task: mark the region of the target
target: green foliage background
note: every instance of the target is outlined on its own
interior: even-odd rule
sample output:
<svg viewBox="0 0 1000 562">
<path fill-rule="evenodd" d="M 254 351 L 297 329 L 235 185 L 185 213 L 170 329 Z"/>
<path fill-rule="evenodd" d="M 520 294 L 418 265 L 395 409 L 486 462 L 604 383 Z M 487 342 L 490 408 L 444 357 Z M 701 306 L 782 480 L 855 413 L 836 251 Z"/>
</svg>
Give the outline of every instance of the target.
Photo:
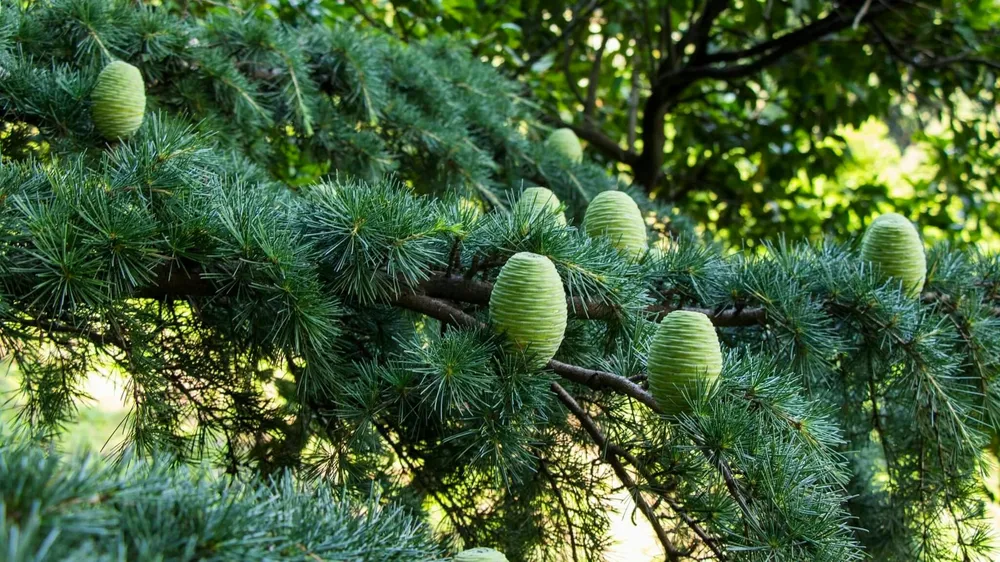
<svg viewBox="0 0 1000 562">
<path fill-rule="evenodd" d="M 354 532 L 319 545 L 299 523 L 314 489 L 332 510 L 317 518 L 365 536 L 365 545 L 414 547 L 420 560 L 478 545 L 498 546 L 512 560 L 600 559 L 611 541 L 608 505 L 626 492 L 670 560 L 974 560 L 993 556 L 984 474 L 1000 427 L 1000 259 L 967 243 L 992 237 L 996 112 L 995 4 L 944 2 L 582 2 L 570 8 L 542 2 L 237 4 L 182 2 L 154 6 L 97 0 L 0 3 L 0 345 L 17 373 L 17 417 L 40 440 L 59 444 L 95 374 L 124 381 L 125 415 L 115 458 L 162 457 L 213 466 L 203 500 L 184 493 L 193 473 L 173 468 L 115 466 L 90 479 L 85 462 L 57 460 L 17 438 L 0 445 L 0 458 L 17 478 L 0 478 L 3 537 L 14 560 L 44 560 L 82 551 L 96 559 L 141 559 L 162 540 L 187 546 L 164 559 L 238 556 L 308 560 L 352 543 Z M 521 250 L 546 255 L 560 272 L 572 317 L 557 358 L 539 369 L 487 327 L 490 290 L 507 258 Z M 727 354 L 721 383 L 678 419 L 663 416 L 644 386 L 647 349 L 657 320 L 676 308 L 702 312 L 715 322 Z M 928 249 L 928 283 L 917 300 L 858 257 L 854 233 L 875 212 L 894 208 L 918 220 L 928 238 L 951 239 Z M 117 58 L 141 69 L 149 98 L 146 121 L 134 138 L 109 142 L 95 133 L 88 97 L 101 67 Z M 636 260 L 577 228 L 592 196 L 609 189 L 627 189 L 648 216 L 650 242 L 665 246 Z M 176 513 L 207 513 L 218 527 L 165 524 L 171 535 L 142 534 L 147 519 L 120 514 L 156 510 L 153 489 L 183 496 Z M 544 184 L 566 204 L 569 227 L 544 214 L 509 211 L 521 188 Z M 565 124 L 585 139 L 589 158 L 577 165 L 544 148 L 550 128 Z M 288 507 L 270 514 L 280 531 L 260 537 L 248 518 L 270 501 Z M 903 175 L 884 165 L 907 143 L 925 155 Z M 251 475 L 280 478 L 287 470 L 318 488 L 277 490 Z M 389 507 L 385 526 L 367 527 L 371 498 Z M 94 489 L 108 483 L 140 498 L 128 503 Z M 83 532 L 73 524 L 91 510 L 109 516 Z M 433 541 L 412 526 L 413 519 L 436 523 Z"/>
<path fill-rule="evenodd" d="M 646 188 L 659 198 L 678 205 L 697 222 L 735 247 L 750 246 L 779 232 L 797 238 L 847 235 L 862 228 L 872 213 L 894 210 L 921 223 L 928 238 L 997 245 L 998 212 L 996 174 L 1000 128 L 997 57 L 1000 6 L 990 0 L 882 4 L 888 13 L 869 25 L 850 25 L 832 37 L 813 36 L 810 43 L 752 73 L 725 80 L 703 79 L 683 88 L 666 111 L 662 174 Z M 746 0 L 735 2 L 624 0 L 594 2 L 482 1 L 463 0 L 434 2 L 336 2 L 278 3 L 278 12 L 288 21 L 352 18 L 358 23 L 406 40 L 440 36 L 462 37 L 479 57 L 521 79 L 550 123 L 569 122 L 590 144 L 588 153 L 629 177 L 635 173 L 626 151 L 644 152 L 642 121 L 658 73 L 693 63 L 688 31 L 710 5 L 717 11 L 704 50 L 727 54 L 823 21 L 836 13 L 836 1 Z M 894 163 L 895 153 L 905 154 L 905 163 Z"/>
</svg>

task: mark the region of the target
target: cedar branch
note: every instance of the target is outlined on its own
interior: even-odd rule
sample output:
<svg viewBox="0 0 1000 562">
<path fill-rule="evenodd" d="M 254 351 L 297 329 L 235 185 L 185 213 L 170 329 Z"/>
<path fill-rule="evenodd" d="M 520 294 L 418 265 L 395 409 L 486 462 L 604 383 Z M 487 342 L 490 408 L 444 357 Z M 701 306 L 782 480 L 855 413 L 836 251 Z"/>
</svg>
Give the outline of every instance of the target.
<svg viewBox="0 0 1000 562">
<path fill-rule="evenodd" d="M 629 491 L 637 506 L 649 522 L 666 552 L 668 560 L 681 560 L 683 553 L 672 542 L 663 528 L 655 512 L 642 495 L 640 490 L 619 457 L 618 450 L 609 446 L 609 442 L 592 419 L 572 396 L 558 383 L 553 382 L 550 388 L 577 419 L 581 425 L 598 447 L 604 459 L 612 468 L 621 482 Z"/>
</svg>

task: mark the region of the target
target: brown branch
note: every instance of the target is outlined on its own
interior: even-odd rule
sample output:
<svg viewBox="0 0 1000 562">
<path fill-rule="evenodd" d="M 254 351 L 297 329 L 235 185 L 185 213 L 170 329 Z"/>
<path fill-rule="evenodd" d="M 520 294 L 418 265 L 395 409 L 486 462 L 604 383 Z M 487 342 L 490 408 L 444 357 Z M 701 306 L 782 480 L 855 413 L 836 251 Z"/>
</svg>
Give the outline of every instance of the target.
<svg viewBox="0 0 1000 562">
<path fill-rule="evenodd" d="M 711 28 L 718 17 L 728 6 L 730 0 L 707 0 L 700 16 L 692 25 L 682 38 L 678 47 L 678 52 L 683 52 L 689 44 L 693 44 L 695 48 L 691 58 L 691 62 L 700 62 L 706 54 L 707 44 L 711 35 Z M 661 67 L 660 74 L 670 70 L 666 67 Z"/>
<path fill-rule="evenodd" d="M 136 297 L 145 298 L 151 298 L 159 300 L 177 298 L 214 296 L 218 292 L 211 282 L 203 277 L 197 269 L 188 270 L 182 269 L 175 269 L 172 265 L 163 267 L 159 270 L 152 285 L 138 289 L 135 294 Z"/>
<path fill-rule="evenodd" d="M 650 506 L 645 501 L 618 457 L 624 458 L 638 470 L 650 483 L 654 482 L 651 475 L 644 471 L 636 458 L 623 448 L 607 441 L 591 419 L 560 384 L 553 382 L 551 388 L 576 416 L 595 442 L 605 453 L 607 461 L 611 464 L 622 483 L 632 492 L 633 498 L 653 527 L 665 548 L 670 560 L 679 560 L 682 555 L 669 540 Z M 551 360 L 547 366 L 564 378 L 596 390 L 611 390 L 635 399 L 657 412 L 662 412 L 651 394 L 629 379 L 610 373 L 581 367 Z M 413 295 L 421 298 L 417 300 L 406 299 L 396 302 L 401 304 L 419 302 L 421 310 L 441 314 L 438 319 L 447 322 L 453 322 L 465 315 L 461 321 L 481 327 L 485 326 L 467 314 L 444 303 L 431 306 L 426 302 L 437 300 L 423 295 Z M 690 517 L 676 501 L 666 495 L 662 486 L 657 486 L 666 502 L 721 560 L 725 560 L 725 555 L 695 520 Z M 722 461 L 716 464 L 738 502 L 748 518 L 752 517 L 726 464 Z"/>
<path fill-rule="evenodd" d="M 759 529 L 761 528 L 755 517 L 751 511 L 748 503 L 744 497 L 739 485 L 735 478 L 729 465 L 724 458 L 720 457 L 713 459 L 709 453 L 703 449 L 703 453 L 709 461 L 716 466 L 723 478 L 727 488 L 730 494 L 735 500 L 749 522 Z"/>
<path fill-rule="evenodd" d="M 706 54 L 703 63 L 733 62 L 754 57 L 765 54 L 775 49 L 810 38 L 818 39 L 830 33 L 846 27 L 853 23 L 853 20 L 846 20 L 841 12 L 834 13 L 793 31 L 738 51 L 722 51 Z"/>
<path fill-rule="evenodd" d="M 642 26 L 643 33 L 637 34 L 635 38 L 637 42 L 635 53 L 635 57 L 641 60 L 645 58 L 647 66 L 651 69 L 655 69 L 658 58 L 654 55 L 654 45 L 652 39 L 654 36 L 653 26 L 650 24 L 656 20 L 650 9 L 649 0 L 640 0 L 641 7 L 642 11 L 634 10 L 627 14 L 636 26 Z"/>
<path fill-rule="evenodd" d="M 432 297 L 444 298 L 480 305 L 488 305 L 493 288 L 491 283 L 467 279 L 462 276 L 433 276 L 420 284 L 418 290 Z"/>
<path fill-rule="evenodd" d="M 701 65 L 692 65 L 671 73 L 666 73 L 659 77 L 658 84 L 669 84 L 673 82 L 691 82 L 705 78 L 724 80 L 729 80 L 747 76 L 776 62 L 785 56 L 799 49 L 819 41 L 829 35 L 843 30 L 854 25 L 855 21 L 870 21 L 893 6 L 892 0 L 888 0 L 872 7 L 862 14 L 858 13 L 851 14 L 846 11 L 837 11 L 822 19 L 775 39 L 742 51 L 717 53 L 706 56 Z M 756 56 L 760 57 L 751 62 L 723 67 L 710 66 L 714 62 L 751 58 Z"/>
<path fill-rule="evenodd" d="M 434 276 L 418 286 L 418 291 L 432 297 L 454 300 L 480 305 L 488 305 L 493 286 L 488 282 L 468 280 L 461 276 Z M 742 327 L 760 324 L 766 321 L 766 310 L 760 307 L 736 307 L 717 310 L 694 307 L 674 307 L 667 305 L 651 305 L 646 311 L 655 314 L 657 321 L 673 310 L 685 310 L 703 313 L 710 318 L 715 325 L 721 327 Z M 585 300 L 578 297 L 568 298 L 568 307 L 571 314 L 593 320 L 613 320 L 622 314 L 614 306 L 607 303 Z"/>
<path fill-rule="evenodd" d="M 377 422 L 373 424 L 380 435 L 388 443 L 402 463 L 408 467 L 420 486 L 433 496 L 455 526 L 456 530 L 467 543 L 473 542 L 467 526 L 466 517 L 462 512 L 462 508 L 452 501 L 445 502 L 445 495 L 441 494 L 424 479 L 422 469 L 417 467 L 404 451 L 402 445 L 395 442 L 390 436 L 390 430 Z"/>
<path fill-rule="evenodd" d="M 673 57 L 662 57 L 658 69 L 650 69 L 652 90 L 643 107 L 642 130 L 643 151 L 631 165 L 636 184 L 643 186 L 647 192 L 652 192 L 662 172 L 665 142 L 664 121 L 669 108 L 675 101 L 695 80 L 691 79 L 673 80 L 677 72 L 678 59 Z M 682 56 L 689 44 L 695 44 L 695 50 L 686 68 L 694 64 L 699 64 L 705 55 L 711 27 L 716 19 L 728 6 L 728 0 L 706 0 L 705 6 L 695 21 L 696 10 L 692 9 L 687 32 L 682 37 L 673 50 L 678 57 Z"/>
<path fill-rule="evenodd" d="M 818 38 L 804 36 L 795 41 L 789 42 L 782 46 L 771 51 L 752 62 L 723 67 L 704 65 L 688 67 L 666 75 L 659 79 L 661 84 L 669 84 L 674 81 L 687 86 L 701 79 L 732 80 L 748 76 L 773 64 L 795 51 L 815 42 Z"/>
<path fill-rule="evenodd" d="M 662 8 L 660 41 L 661 59 L 665 60 L 665 64 L 670 67 L 676 59 L 676 52 L 674 47 L 672 35 L 673 29 L 672 8 L 670 3 L 666 3 Z"/>
<path fill-rule="evenodd" d="M 356 0 L 345 0 L 345 2 L 367 22 L 374 27 L 394 37 L 397 37 L 393 30 L 384 23 L 376 20 L 368 14 L 363 5 L 362 5 Z"/>
<path fill-rule="evenodd" d="M 667 494 L 666 487 L 659 483 L 656 479 L 632 453 L 617 444 L 609 442 L 608 446 L 612 449 L 627 462 L 636 468 L 639 473 L 661 497 L 674 512 L 678 514 L 685 523 L 713 552 L 720 561 L 726 561 L 726 556 L 723 550 L 717 545 L 717 541 L 709 536 L 699 523 L 689 516 L 680 504 Z"/>
<path fill-rule="evenodd" d="M 734 307 L 717 310 L 693 307 L 674 307 L 663 305 L 654 305 L 647 310 L 655 311 L 657 321 L 676 310 L 682 310 L 701 313 L 707 316 L 716 327 L 743 327 L 763 324 L 766 320 L 766 310 L 762 307 Z"/>
<path fill-rule="evenodd" d="M 437 274 L 420 283 L 414 290 L 398 297 L 395 304 L 441 319 L 442 315 L 455 314 L 455 324 L 465 327 L 475 326 L 480 323 L 466 313 L 439 300 L 443 299 L 487 306 L 494 286 L 487 282 L 472 280 L 459 275 L 443 275 Z M 212 282 L 194 270 L 173 269 L 165 267 L 157 275 L 152 285 L 137 290 L 134 296 L 161 300 L 216 296 L 218 291 Z M 718 327 L 740 327 L 762 324 L 766 319 L 766 311 L 760 307 L 713 309 L 690 307 L 674 307 L 667 305 L 652 305 L 646 311 L 656 314 L 657 321 L 673 310 L 686 310 L 704 313 Z M 611 320 L 620 316 L 620 311 L 610 304 L 584 300 L 578 297 L 568 299 L 568 306 L 571 313 L 584 318 L 595 320 Z M 427 300 L 424 296 L 435 298 Z"/>
<path fill-rule="evenodd" d="M 985 66 L 995 69 L 1000 70 L 1000 62 L 978 57 L 973 57 L 962 55 L 947 57 L 937 57 L 924 61 L 906 56 L 895 42 L 873 20 L 870 24 L 872 29 L 891 55 L 901 63 L 907 66 L 924 69 L 931 69 L 954 64 L 969 64 Z"/>
<path fill-rule="evenodd" d="M 583 115 L 585 119 L 591 118 L 596 107 L 597 94 L 603 58 L 607 43 L 607 37 L 602 34 L 601 42 L 597 51 L 588 76 L 588 81 L 587 94 L 584 106 Z"/>
<path fill-rule="evenodd" d="M 619 457 L 618 449 L 611 447 L 609 442 L 593 420 L 564 388 L 557 383 L 552 383 L 550 388 L 577 419 L 581 425 L 598 447 L 605 461 L 610 465 L 621 482 L 629 491 L 637 506 L 649 522 L 662 545 L 665 549 L 668 560 L 679 560 L 683 557 L 683 553 L 672 542 L 663 528 L 654 510 L 647 502 Z"/>
<path fill-rule="evenodd" d="M 546 365 L 557 374 L 566 379 L 599 391 L 610 390 L 635 399 L 659 413 L 660 409 L 652 395 L 637 384 L 624 377 L 612 373 L 576 366 L 552 360 Z M 486 328 L 487 326 L 470 315 L 443 301 L 426 295 L 407 293 L 397 298 L 394 304 L 403 308 L 422 313 L 450 325 L 466 328 Z"/>
<path fill-rule="evenodd" d="M 878 404 L 879 396 L 876 389 L 875 375 L 873 367 L 869 363 L 868 374 L 868 387 L 871 403 L 872 401 L 872 424 L 875 431 L 878 436 L 886 464 L 886 473 L 888 478 L 890 490 L 894 487 L 894 480 L 895 458 L 892 452 L 891 444 L 888 442 L 887 433 L 882 422 L 882 416 Z"/>
<path fill-rule="evenodd" d="M 952 57 L 936 58 L 924 63 L 919 63 L 926 68 L 936 68 L 953 64 L 967 64 L 985 66 L 996 70 L 1000 70 L 1000 61 L 991 60 L 981 57 L 957 56 Z"/>
<path fill-rule="evenodd" d="M 708 449 L 700 439 L 696 439 L 697 447 L 710 465 L 716 468 L 722 477 L 729 494 L 736 502 L 745 518 L 745 525 L 749 525 L 759 530 L 763 528 L 751 510 L 748 501 L 744 496 L 743 492 L 733 473 L 731 468 L 725 458 Z"/>
<path fill-rule="evenodd" d="M 403 293 L 393 301 L 395 305 L 427 315 L 446 323 L 465 328 L 475 328 L 484 327 L 484 324 L 465 312 L 441 300 L 424 295 L 409 293 Z"/>
<path fill-rule="evenodd" d="M 424 314 L 447 324 L 463 328 L 486 328 L 486 324 L 443 299 L 454 300 L 474 304 L 487 305 L 492 291 L 492 284 L 466 279 L 461 276 L 439 276 L 430 278 L 419 285 L 415 291 L 402 293 L 391 303 L 396 306 Z M 611 390 L 639 401 L 655 411 L 660 411 L 653 396 L 637 384 L 616 374 L 572 365 L 553 360 L 549 362 L 548 367 L 564 378 L 595 390 Z M 156 286 L 142 289 L 137 294 L 149 298 L 170 298 L 182 296 L 214 295 L 211 285 L 201 276 L 185 272 L 159 275 Z M 742 326 L 763 322 L 764 317 L 763 309 L 728 309 L 721 311 L 713 311 L 705 309 L 685 309 L 703 311 L 719 325 Z M 589 318 L 610 318 L 618 312 L 606 304 L 588 302 L 575 297 L 568 302 L 572 310 L 581 312 Z M 665 315 L 670 309 L 661 306 L 656 312 L 658 316 Z"/>
<path fill-rule="evenodd" d="M 550 360 L 547 366 L 553 371 L 565 379 L 588 387 L 594 390 L 611 390 L 623 395 L 628 396 L 642 403 L 658 413 L 662 411 L 651 394 L 638 385 L 627 378 L 611 373 L 572 365 L 555 360 Z"/>
<path fill-rule="evenodd" d="M 784 57 L 797 50 L 853 25 L 858 13 L 841 10 L 798 30 L 741 51 L 714 53 L 706 53 L 710 28 L 715 19 L 729 4 L 723 0 L 707 0 L 704 9 L 677 46 L 678 54 L 689 44 L 695 45 L 695 50 L 686 66 L 678 68 L 662 64 L 653 82 L 652 91 L 645 104 L 642 121 L 643 152 L 632 166 L 636 183 L 650 191 L 654 189 L 662 171 L 664 141 L 663 121 L 668 110 L 690 86 L 702 79 L 732 80 L 748 76 L 777 62 Z M 858 21 L 869 20 L 893 7 L 894 0 L 884 0 L 867 11 Z M 720 67 L 712 63 L 753 59 L 749 62 Z"/>
<path fill-rule="evenodd" d="M 562 64 L 567 86 L 580 105 L 584 105 L 585 101 L 579 90 L 571 69 L 573 52 L 572 47 L 574 40 L 574 36 L 571 32 L 565 35 L 565 43 Z"/>
<path fill-rule="evenodd" d="M 563 38 L 571 35 L 577 25 L 588 18 L 591 12 L 601 4 L 598 0 L 590 0 L 588 4 L 572 11 L 573 15 L 571 19 L 558 35 L 554 34 L 538 49 L 522 59 L 520 64 L 514 72 L 515 74 L 519 74 L 530 68 L 531 64 L 546 54 Z M 577 6 L 581 6 L 584 2 L 580 2 Z"/>
<path fill-rule="evenodd" d="M 566 519 L 567 529 L 570 541 L 570 548 L 573 562 L 578 562 L 577 547 L 573 523 L 569 509 L 566 503 L 561 490 L 555 480 L 555 478 L 547 468 L 547 461 L 543 458 L 539 458 L 541 471 L 557 499 Z"/>
<path fill-rule="evenodd" d="M 957 310 L 958 304 L 954 298 L 950 295 L 931 291 L 921 293 L 921 302 L 928 304 L 939 304 L 947 307 L 952 311 Z M 990 307 L 989 310 L 991 315 L 1000 317 L 1000 307 Z"/>
<path fill-rule="evenodd" d="M 859 10 L 856 15 L 852 21 L 852 28 L 855 29 L 859 26 L 862 20 L 868 12 L 871 7 L 872 0 L 865 0 L 865 2 Z"/>
<path fill-rule="evenodd" d="M 595 442 L 606 454 L 619 457 L 635 468 L 669 506 L 684 522 L 712 551 L 721 562 L 727 559 L 723 550 L 717 545 L 717 541 L 709 536 L 699 523 L 689 516 L 680 504 L 666 493 L 665 487 L 658 483 L 639 460 L 626 449 L 606 438 L 593 420 L 572 397 L 565 389 L 554 382 L 551 387 L 560 399 L 578 419 L 583 427 Z"/>
<path fill-rule="evenodd" d="M 129 346 L 127 341 L 119 335 L 115 334 L 98 332 L 84 327 L 79 327 L 55 320 L 43 320 L 35 318 L 22 318 L 16 317 L 11 319 L 22 326 L 36 328 L 46 332 L 52 332 L 81 337 L 91 342 L 98 348 L 102 348 L 110 344 L 122 350 L 127 350 Z"/>
<path fill-rule="evenodd" d="M 633 162 L 629 163 L 632 168 L 635 183 L 642 186 L 649 192 L 653 190 L 660 175 L 663 162 L 665 141 L 664 120 L 670 103 L 684 92 L 690 83 L 685 83 L 674 86 L 666 86 L 654 80 L 652 90 L 643 107 L 643 113 L 641 121 L 641 138 L 643 142 L 643 150 Z"/>
<path fill-rule="evenodd" d="M 631 79 L 631 88 L 628 100 L 628 117 L 626 151 L 634 152 L 635 148 L 638 117 L 639 95 L 640 82 L 639 61 L 641 57 L 635 55 L 636 63 L 632 70 Z"/>
<path fill-rule="evenodd" d="M 717 541 L 708 535 L 698 522 L 691 518 L 678 502 L 661 490 L 663 486 L 659 486 L 648 472 L 644 470 L 637 460 L 629 453 L 625 451 L 622 456 L 629 462 L 635 466 L 642 476 L 653 485 L 655 490 L 660 490 L 661 496 L 668 505 L 675 513 L 679 515 L 684 522 L 709 548 L 716 556 L 718 560 L 724 562 L 727 558 L 723 550 L 717 545 Z"/>
</svg>

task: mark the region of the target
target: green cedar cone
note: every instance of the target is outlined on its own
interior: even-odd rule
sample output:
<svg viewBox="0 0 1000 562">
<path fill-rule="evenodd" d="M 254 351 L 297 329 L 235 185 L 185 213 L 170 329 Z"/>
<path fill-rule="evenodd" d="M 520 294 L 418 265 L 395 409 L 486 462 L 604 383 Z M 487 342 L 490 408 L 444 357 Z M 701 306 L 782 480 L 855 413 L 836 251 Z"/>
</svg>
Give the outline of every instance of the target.
<svg viewBox="0 0 1000 562">
<path fill-rule="evenodd" d="M 135 67 L 123 61 L 114 61 L 107 65 L 100 74 L 91 95 L 92 99 L 92 119 L 99 132 L 108 140 L 130 137 L 142 124 L 146 104 L 144 84 L 140 71 Z"/>
<path fill-rule="evenodd" d="M 454 557 L 454 562 L 508 562 L 504 554 L 494 549 L 480 547 L 463 551 Z"/>
<path fill-rule="evenodd" d="M 637 258 L 641 256 L 648 248 L 646 228 L 641 212 L 633 199 L 625 193 L 618 191 L 606 191 L 597 195 L 589 205 L 586 212 L 583 225 L 585 232 L 592 237 L 605 235 L 610 237 L 615 246 Z"/>
<path fill-rule="evenodd" d="M 532 366 L 543 367 L 555 354 L 563 339 L 567 323 L 567 303 L 561 279 L 553 264 L 547 257 L 527 252 L 520 252 L 511 257 L 501 270 L 490 298 L 490 313 L 495 329 L 506 333 L 511 342 L 520 350 L 525 351 L 532 357 Z"/>
<path fill-rule="evenodd" d="M 862 244 L 862 259 L 875 264 L 884 276 L 894 278 L 902 282 L 903 288 L 908 296 L 916 297 L 923 287 L 926 274 L 926 260 L 923 246 L 919 234 L 913 224 L 903 216 L 893 213 L 880 216 L 873 221 L 864 236 Z"/>
<path fill-rule="evenodd" d="M 581 163 L 583 159 L 583 151 L 579 140 L 574 131 L 568 128 L 560 128 L 551 133 L 546 142 L 546 146 L 561 154 L 574 163 Z"/>
<path fill-rule="evenodd" d="M 650 391 L 665 414 L 674 415 L 687 411 L 688 405 L 684 397 L 698 391 L 700 382 L 710 386 L 718 379 L 722 366 L 722 357 L 720 345 L 714 326 L 709 318 L 702 313 L 678 310 L 670 313 L 661 321 L 651 341 L 647 365 L 647 372 Z"/>
<path fill-rule="evenodd" d="M 533 217 L 541 214 L 544 212 L 549 212 L 555 215 L 557 224 L 566 225 L 566 219 L 564 214 L 560 208 L 561 203 L 554 193 L 548 189 L 543 187 L 531 187 L 524 190 L 520 198 L 515 205 L 515 213 L 520 214 L 526 217 Z"/>
</svg>

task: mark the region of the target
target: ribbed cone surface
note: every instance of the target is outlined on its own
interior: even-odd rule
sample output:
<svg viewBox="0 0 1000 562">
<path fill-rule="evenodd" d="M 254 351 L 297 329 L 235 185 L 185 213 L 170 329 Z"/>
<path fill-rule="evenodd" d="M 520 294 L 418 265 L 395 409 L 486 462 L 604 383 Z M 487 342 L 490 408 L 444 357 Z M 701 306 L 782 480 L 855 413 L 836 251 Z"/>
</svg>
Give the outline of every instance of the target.
<svg viewBox="0 0 1000 562">
<path fill-rule="evenodd" d="M 702 313 L 686 311 L 674 311 L 667 315 L 658 326 L 651 342 L 647 364 L 647 372 L 650 391 L 665 414 L 674 415 L 687 411 L 688 407 L 684 394 L 693 396 L 698 389 L 699 381 L 704 381 L 708 387 L 718 379 L 722 366 L 721 348 L 714 326 L 709 318 Z"/>
<path fill-rule="evenodd" d="M 561 128 L 552 132 L 546 141 L 546 146 L 560 153 L 573 162 L 578 163 L 582 162 L 583 156 L 583 151 L 579 139 L 573 130 L 568 128 Z"/>
<path fill-rule="evenodd" d="M 504 554 L 493 549 L 480 547 L 467 550 L 460 553 L 454 558 L 454 562 L 508 562 Z"/>
<path fill-rule="evenodd" d="M 550 212 L 556 216 L 556 222 L 561 225 L 566 225 L 566 220 L 565 215 L 560 209 L 560 201 L 549 189 L 542 187 L 531 187 L 524 190 L 515 207 L 515 212 L 523 215 L 527 217 L 533 217 L 541 214 L 544 212 Z"/>
<path fill-rule="evenodd" d="M 567 323 L 567 303 L 561 279 L 552 262 L 547 257 L 527 252 L 521 252 L 511 257 L 501 270 L 490 298 L 490 313 L 494 326 L 498 331 L 505 332 L 510 340 L 521 350 L 526 350 L 534 366 L 541 367 L 554 356 L 563 339 Z"/>
<path fill-rule="evenodd" d="M 130 137 L 142 125 L 145 108 L 145 93 L 143 79 L 139 70 L 135 67 L 122 61 L 114 61 L 106 66 L 99 75 L 91 96 L 92 100 L 92 119 L 99 132 L 108 140 Z"/>
<path fill-rule="evenodd" d="M 891 277 L 901 281 L 905 292 L 912 297 L 918 296 L 923 287 L 926 274 L 926 261 L 923 244 L 915 227 L 907 218 L 894 213 L 889 213 L 878 217 L 872 222 L 864 236 L 862 244 L 862 259 L 876 265 L 885 277 Z"/>
<path fill-rule="evenodd" d="M 629 253 L 634 257 L 640 257 L 648 247 L 646 228 L 641 212 L 633 199 L 625 193 L 618 191 L 606 191 L 597 195 L 588 206 L 584 219 L 583 228 L 589 237 L 608 236 L 616 247 Z"/>
</svg>

